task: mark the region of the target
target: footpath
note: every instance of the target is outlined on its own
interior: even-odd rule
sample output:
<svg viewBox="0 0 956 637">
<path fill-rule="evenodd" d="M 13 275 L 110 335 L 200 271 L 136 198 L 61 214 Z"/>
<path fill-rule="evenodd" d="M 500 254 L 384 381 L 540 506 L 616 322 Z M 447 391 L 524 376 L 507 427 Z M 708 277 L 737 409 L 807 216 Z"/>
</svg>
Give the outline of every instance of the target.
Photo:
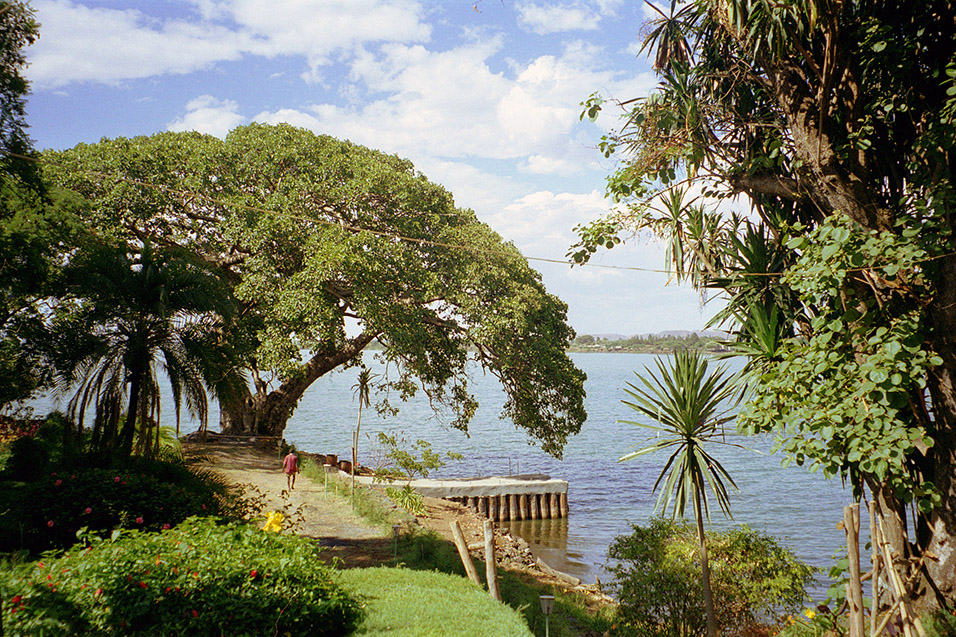
<svg viewBox="0 0 956 637">
<path fill-rule="evenodd" d="M 219 440 L 212 437 L 206 443 L 187 442 L 183 445 L 188 464 L 218 473 L 231 483 L 244 489 L 248 497 L 263 504 L 263 512 L 282 511 L 292 520 L 296 534 L 314 538 L 345 568 L 372 566 L 391 563 L 393 552 L 391 529 L 373 526 L 352 511 L 349 499 L 327 491 L 324 483 L 314 481 L 299 473 L 294 490 L 288 490 L 286 476 L 281 470 L 281 458 L 274 448 L 251 443 Z M 586 593 L 592 602 L 601 605 L 612 601 L 592 586 L 587 586 L 575 578 L 556 572 L 534 557 L 527 543 L 520 538 L 511 536 L 506 527 L 496 529 L 495 544 L 500 566 L 523 573 L 541 583 Z M 412 523 L 435 532 L 452 543 L 451 522 L 457 521 L 474 556 L 480 558 L 483 545 L 483 519 L 466 507 L 447 500 L 425 497 L 426 515 L 414 519 Z"/>
</svg>

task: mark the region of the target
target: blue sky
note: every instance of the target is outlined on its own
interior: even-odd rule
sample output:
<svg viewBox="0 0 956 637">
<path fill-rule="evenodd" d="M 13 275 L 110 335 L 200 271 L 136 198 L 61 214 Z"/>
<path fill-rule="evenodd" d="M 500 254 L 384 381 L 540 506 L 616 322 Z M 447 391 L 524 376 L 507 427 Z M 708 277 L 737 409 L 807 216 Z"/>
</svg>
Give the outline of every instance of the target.
<svg viewBox="0 0 956 637">
<path fill-rule="evenodd" d="M 603 179 L 614 167 L 594 147 L 604 131 L 618 122 L 612 109 L 595 124 L 579 121 L 580 103 L 597 90 L 606 97 L 625 99 L 647 94 L 656 82 L 645 57 L 638 55 L 641 27 L 650 10 L 638 0 L 480 0 L 411 1 L 407 0 L 178 0 L 108 1 L 34 0 L 41 37 L 28 51 L 32 92 L 27 109 L 36 147 L 61 149 L 107 137 L 146 135 L 167 130 L 196 130 L 222 137 L 233 127 L 253 122 L 288 123 L 406 157 L 424 174 L 453 193 L 458 206 L 474 209 L 479 218 L 516 245 L 542 275 L 549 290 L 569 304 L 569 320 L 578 333 L 633 334 L 702 327 L 716 307 L 702 306 L 691 287 L 668 284 L 665 274 L 603 267 L 570 267 L 535 259 L 563 259 L 574 238 L 573 227 L 607 213 Z M 655 270 L 663 266 L 663 248 L 652 239 L 638 238 L 595 259 L 596 264 Z"/>
</svg>

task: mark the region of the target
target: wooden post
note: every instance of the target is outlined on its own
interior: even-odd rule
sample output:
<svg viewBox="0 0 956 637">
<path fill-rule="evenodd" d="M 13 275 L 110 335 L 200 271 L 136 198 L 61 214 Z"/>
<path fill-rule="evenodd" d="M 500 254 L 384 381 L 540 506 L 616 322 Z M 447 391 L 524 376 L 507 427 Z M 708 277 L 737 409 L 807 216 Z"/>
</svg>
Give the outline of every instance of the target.
<svg viewBox="0 0 956 637">
<path fill-rule="evenodd" d="M 885 537 L 885 530 L 880 519 L 879 523 L 880 529 L 882 554 L 884 558 L 884 570 L 888 581 L 895 592 L 899 603 L 900 612 L 903 622 L 904 636 L 912 637 L 914 628 L 920 637 L 925 637 L 926 633 L 919 617 L 915 615 L 909 605 L 907 598 L 908 594 L 902 579 L 897 571 L 892 558 L 891 548 Z"/>
<path fill-rule="evenodd" d="M 510 520 L 514 521 L 519 519 L 518 514 L 518 504 L 517 502 L 518 498 L 518 494 L 510 494 L 508 497 L 510 508 Z"/>
<path fill-rule="evenodd" d="M 474 496 L 467 496 L 467 504 L 468 508 L 477 513 L 478 511 L 478 504 Z"/>
<path fill-rule="evenodd" d="M 559 497 L 558 493 L 554 492 L 550 494 L 550 510 L 551 518 L 555 519 L 561 517 L 559 502 Z"/>
<path fill-rule="evenodd" d="M 492 598 L 500 602 L 501 596 L 498 588 L 496 570 L 495 544 L 494 537 L 494 523 L 489 519 L 485 519 L 484 524 L 485 554 L 486 570 L 486 577 L 489 593 Z"/>
<path fill-rule="evenodd" d="M 500 522 L 509 521 L 508 495 L 498 495 L 499 502 L 499 506 L 498 511 L 499 511 L 498 520 Z"/>
<path fill-rule="evenodd" d="M 549 507 L 549 497 L 547 493 L 543 493 L 539 495 L 540 503 L 540 510 L 542 519 L 548 519 L 551 517 Z"/>
<path fill-rule="evenodd" d="M 498 500 L 497 496 L 493 495 L 487 498 L 488 502 L 488 520 L 496 520 L 498 515 Z"/>
<path fill-rule="evenodd" d="M 563 518 L 567 518 L 569 510 L 568 501 L 568 497 L 566 492 L 559 493 L 559 500 L 561 515 Z"/>
<path fill-rule="evenodd" d="M 353 431 L 353 445 L 351 449 L 352 459 L 351 474 L 350 498 L 352 510 L 354 511 L 354 500 L 355 478 L 355 474 L 357 459 L 358 431 Z"/>
<path fill-rule="evenodd" d="M 879 530 L 876 523 L 876 503 L 871 501 L 868 506 L 871 544 L 871 562 L 872 566 L 871 597 L 870 637 L 874 637 L 878 634 L 877 630 L 880 605 L 880 597 L 881 593 L 879 585 L 880 567 Z"/>
<path fill-rule="evenodd" d="M 479 496 L 477 499 L 478 503 L 478 513 L 482 516 L 487 517 L 487 498 Z"/>
<path fill-rule="evenodd" d="M 530 515 L 531 519 L 540 519 L 538 496 L 538 494 L 530 494 Z"/>
<path fill-rule="evenodd" d="M 862 588 L 859 549 L 859 504 L 844 507 L 844 523 L 847 539 L 847 547 L 849 566 L 848 598 L 850 614 L 850 637 L 864 637 L 864 623 L 862 599 Z"/>
<path fill-rule="evenodd" d="M 521 520 L 530 519 L 529 504 L 529 499 L 527 494 L 521 493 L 519 499 L 519 515 Z"/>
<path fill-rule="evenodd" d="M 468 576 L 471 581 L 480 586 L 480 581 L 475 567 L 467 548 L 467 544 L 465 540 L 460 525 L 456 519 L 448 523 L 452 531 L 454 540 L 464 567 Z"/>
</svg>

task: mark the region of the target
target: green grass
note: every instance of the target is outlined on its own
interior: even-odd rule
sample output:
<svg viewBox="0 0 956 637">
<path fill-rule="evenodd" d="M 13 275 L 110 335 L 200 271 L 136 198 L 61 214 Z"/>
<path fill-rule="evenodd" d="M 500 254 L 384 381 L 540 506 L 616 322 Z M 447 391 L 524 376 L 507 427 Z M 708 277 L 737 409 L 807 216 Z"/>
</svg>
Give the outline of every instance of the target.
<svg viewBox="0 0 956 637">
<path fill-rule="evenodd" d="M 414 520 L 413 516 L 396 506 L 389 498 L 379 491 L 365 487 L 356 483 L 354 491 L 354 511 L 372 525 L 390 529 L 393 524 L 408 524 Z M 300 470 L 303 475 L 318 484 L 324 484 L 326 479 L 324 468 L 308 457 L 304 457 L 300 462 Z M 328 492 L 347 498 L 351 496 L 351 479 L 335 473 L 330 473 L 328 477 Z"/>
<path fill-rule="evenodd" d="M 602 634 L 610 630 L 614 620 L 613 611 L 609 610 L 596 614 L 588 611 L 582 595 L 543 585 L 528 575 L 498 569 L 499 588 L 505 606 L 520 614 L 533 635 L 545 635 L 545 619 L 540 608 L 540 595 L 547 594 L 556 596 L 555 606 L 549 625 L 551 637 L 576 637 L 589 632 Z M 409 524 L 414 518 L 394 504 L 389 498 L 379 491 L 355 484 L 355 511 L 371 524 L 388 527 L 394 524 L 402 524 L 404 529 L 397 546 L 399 572 L 420 571 L 432 572 L 455 576 L 468 587 L 474 587 L 466 578 L 464 570 L 454 544 L 435 533 Z M 306 457 L 302 463 L 302 473 L 319 484 L 325 480 L 323 468 Z M 332 474 L 329 478 L 329 490 L 347 498 L 350 492 L 349 478 Z M 483 562 L 476 560 L 476 567 L 483 581 L 485 571 Z M 383 568 L 358 570 L 387 571 L 395 569 Z M 394 634 L 446 634 L 412 632 Z M 483 591 L 484 600 L 490 600 L 486 590 L 478 589 Z M 472 634 L 452 631 L 447 634 Z"/>
<path fill-rule="evenodd" d="M 346 570 L 342 573 L 344 586 L 366 605 L 367 615 L 355 635 L 372 635 L 387 634 L 391 637 L 420 637 L 446 635 L 467 635 L 475 637 L 524 637 L 532 635 L 519 612 L 509 606 L 496 603 L 485 591 L 463 578 L 431 571 L 417 571 L 401 568 L 378 568 Z"/>
</svg>

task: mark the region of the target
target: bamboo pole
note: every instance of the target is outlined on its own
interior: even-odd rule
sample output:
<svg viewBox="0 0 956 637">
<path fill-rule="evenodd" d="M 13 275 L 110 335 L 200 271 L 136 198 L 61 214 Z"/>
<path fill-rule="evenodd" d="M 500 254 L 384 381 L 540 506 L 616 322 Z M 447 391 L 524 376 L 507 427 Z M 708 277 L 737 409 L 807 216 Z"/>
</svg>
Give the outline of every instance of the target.
<svg viewBox="0 0 956 637">
<path fill-rule="evenodd" d="M 486 519 L 484 523 L 485 554 L 486 570 L 486 578 L 488 587 L 489 595 L 497 601 L 501 602 L 501 596 L 498 587 L 496 569 L 495 544 L 494 541 L 494 524 L 492 520 Z"/>
<path fill-rule="evenodd" d="M 459 523 L 456 519 L 449 523 L 459 555 L 468 576 L 471 581 L 480 586 L 480 581 L 475 567 L 468 550 L 467 544 L 465 540 Z"/>
<path fill-rule="evenodd" d="M 871 559 L 872 569 L 871 594 L 870 637 L 875 637 L 882 631 L 882 627 L 877 631 L 877 624 L 880 606 L 880 589 L 879 585 L 880 565 L 879 532 L 876 522 L 876 503 L 872 501 L 868 504 L 871 544 Z"/>
<path fill-rule="evenodd" d="M 889 545 L 885 537 L 885 530 L 880 519 L 880 530 L 882 537 L 881 549 L 885 560 L 885 569 L 887 578 L 895 591 L 900 604 L 900 611 L 903 621 L 904 634 L 908 637 L 912 637 L 913 627 L 921 637 L 926 637 L 926 633 L 918 616 L 914 615 L 908 604 L 906 589 L 902 579 L 895 567 Z"/>
<path fill-rule="evenodd" d="M 877 637 L 882 634 L 888 623 L 892 618 L 898 609 L 901 602 L 897 600 L 890 608 L 880 623 L 874 627 L 874 631 L 870 637 Z"/>
<path fill-rule="evenodd" d="M 864 623 L 862 599 L 862 590 L 859 547 L 859 504 L 855 503 L 852 505 L 844 507 L 844 525 L 847 538 L 847 549 L 849 565 L 848 600 L 850 604 L 850 637 L 864 637 Z"/>
</svg>

